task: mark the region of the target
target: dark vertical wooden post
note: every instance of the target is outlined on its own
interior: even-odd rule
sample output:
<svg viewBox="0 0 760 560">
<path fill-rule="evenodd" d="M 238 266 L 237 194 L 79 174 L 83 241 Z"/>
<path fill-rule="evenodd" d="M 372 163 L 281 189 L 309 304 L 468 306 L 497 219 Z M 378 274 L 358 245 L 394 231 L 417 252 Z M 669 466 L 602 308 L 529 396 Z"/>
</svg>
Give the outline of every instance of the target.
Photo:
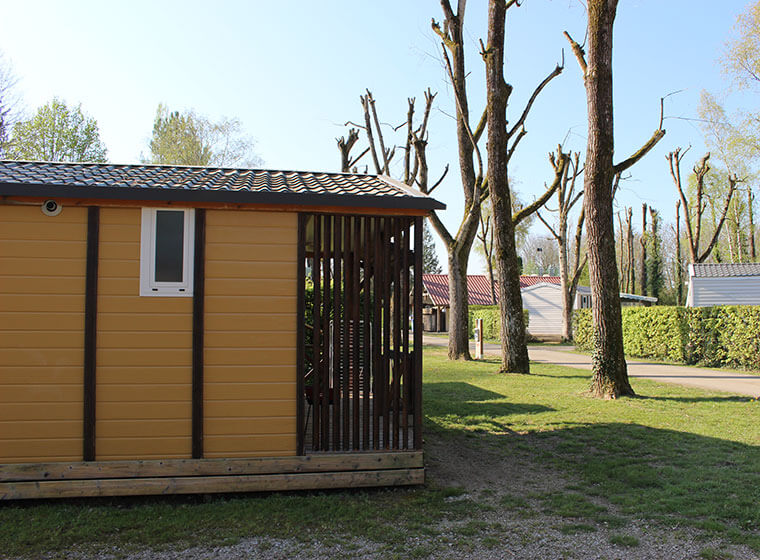
<svg viewBox="0 0 760 560">
<path fill-rule="evenodd" d="M 361 317 L 360 312 L 360 269 L 361 247 L 361 218 L 357 216 L 353 218 L 352 282 L 351 291 L 353 329 L 352 334 L 352 388 L 353 416 L 351 432 L 353 449 L 358 450 L 359 444 L 360 428 L 359 424 L 360 388 L 359 384 L 360 360 L 361 351 L 360 342 Z"/>
<path fill-rule="evenodd" d="M 403 448 L 408 450 L 409 444 L 409 428 L 408 424 L 409 404 L 410 365 L 409 354 L 409 300 L 410 294 L 409 269 L 410 265 L 409 260 L 409 253 L 410 220 L 404 219 L 403 230 L 402 228 L 403 241 L 401 249 L 403 257 L 402 259 L 401 280 L 402 314 L 403 325 L 402 332 L 403 353 L 402 354 L 402 388 L 403 392 L 402 405 Z"/>
<path fill-rule="evenodd" d="M 334 394 L 334 388 L 330 383 L 329 374 L 330 328 L 331 303 L 330 298 L 330 250 L 332 246 L 331 235 L 331 216 L 324 215 L 323 288 L 323 348 L 321 354 L 324 358 L 324 370 L 322 380 L 323 391 L 320 396 L 320 404 L 322 419 L 321 423 L 322 429 L 322 449 L 326 450 L 330 449 L 330 426 L 329 413 L 330 399 Z"/>
<path fill-rule="evenodd" d="M 305 320 L 305 269 L 306 215 L 299 212 L 298 217 L 297 246 L 297 275 L 296 340 L 296 397 L 297 455 L 304 455 L 304 437 L 305 433 L 304 402 Z"/>
<path fill-rule="evenodd" d="M 322 218 L 319 214 L 313 215 L 314 229 L 313 264 L 312 270 L 313 286 L 313 340 L 312 377 L 313 381 L 312 388 L 312 446 L 314 450 L 319 450 L 321 441 L 320 434 L 320 393 L 322 389 L 321 378 L 322 363 L 320 363 L 322 346 L 321 335 L 321 250 L 322 238 L 321 234 Z"/>
<path fill-rule="evenodd" d="M 99 233 L 100 211 L 99 207 L 88 207 L 85 291 L 84 326 L 83 395 L 83 461 L 94 461 L 96 457 L 95 440 L 95 431 L 96 415 L 95 411 L 96 397 L 96 361 L 97 339 L 97 299 L 99 248 Z"/>
<path fill-rule="evenodd" d="M 370 433 L 370 383 L 371 367 L 370 362 L 372 358 L 370 352 L 371 345 L 370 338 L 370 329 L 372 301 L 370 288 L 370 284 L 374 266 L 370 253 L 371 247 L 371 218 L 367 217 L 364 220 L 364 275 L 363 348 L 363 406 L 362 411 L 363 427 L 363 441 L 362 450 L 370 449 L 369 443 Z"/>
<path fill-rule="evenodd" d="M 396 216 L 393 221 L 394 238 L 392 275 L 393 283 L 393 354 L 392 402 L 393 408 L 393 432 L 392 445 L 395 450 L 400 448 L 399 434 L 400 414 L 400 398 L 401 356 L 401 310 L 402 306 L 401 299 L 401 222 L 402 218 Z"/>
<path fill-rule="evenodd" d="M 414 403 L 413 407 L 414 413 L 414 449 L 422 449 L 422 272 L 423 237 L 422 233 L 424 217 L 416 217 L 414 221 L 414 232 L 415 236 L 414 243 L 414 363 L 412 380 L 414 389 Z"/>
<path fill-rule="evenodd" d="M 195 211 L 195 224 L 193 286 L 192 350 L 192 457 L 196 459 L 203 457 L 203 411 L 204 355 L 204 306 L 205 284 L 205 240 L 206 210 L 198 207 Z"/>
<path fill-rule="evenodd" d="M 390 397 L 389 393 L 390 381 L 391 349 L 391 328 L 392 324 L 391 313 L 391 288 L 392 276 L 391 272 L 392 262 L 391 234 L 393 233 L 393 218 L 387 217 L 384 221 L 384 250 L 383 313 L 383 342 L 382 403 L 383 425 L 383 447 L 388 448 L 390 444 Z"/>
<path fill-rule="evenodd" d="M 341 381 L 343 373 L 342 367 L 345 339 L 345 319 L 343 311 L 345 294 L 343 289 L 342 274 L 344 274 L 345 264 L 342 251 L 342 240 L 343 216 L 335 215 L 334 220 L 333 250 L 332 254 L 333 266 L 333 303 L 333 358 L 332 362 L 333 366 L 332 392 L 333 398 L 333 417 L 332 421 L 333 449 L 339 449 L 340 443 Z"/>
<path fill-rule="evenodd" d="M 373 280 L 374 288 L 373 347 L 373 369 L 372 373 L 373 411 L 373 449 L 379 449 L 380 443 L 380 424 L 379 419 L 382 402 L 382 306 L 381 308 L 383 290 L 384 276 L 383 272 L 384 268 L 381 233 L 384 219 L 377 217 L 374 220 L 374 276 Z"/>
</svg>

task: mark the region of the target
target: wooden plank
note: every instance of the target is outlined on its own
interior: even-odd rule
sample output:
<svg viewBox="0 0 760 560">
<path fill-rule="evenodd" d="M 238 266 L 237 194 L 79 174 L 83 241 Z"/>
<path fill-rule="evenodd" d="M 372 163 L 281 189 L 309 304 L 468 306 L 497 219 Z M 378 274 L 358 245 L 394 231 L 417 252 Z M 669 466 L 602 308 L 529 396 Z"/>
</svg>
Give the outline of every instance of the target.
<svg viewBox="0 0 760 560">
<path fill-rule="evenodd" d="M 196 209 L 195 213 L 194 244 L 194 264 L 192 324 L 192 429 L 192 457 L 197 459 L 203 457 L 203 407 L 204 393 L 203 389 L 204 379 L 204 311 L 205 277 L 206 209 Z"/>
<path fill-rule="evenodd" d="M 306 220 L 306 214 L 298 213 L 298 225 L 297 288 L 296 335 L 296 390 L 295 399 L 297 404 L 296 413 L 297 438 L 296 451 L 298 455 L 304 455 L 305 420 L 304 401 L 305 347 L 305 268 Z"/>
<path fill-rule="evenodd" d="M 409 425 L 408 421 L 409 407 L 409 388 L 410 380 L 409 369 L 410 365 L 409 360 L 409 308 L 410 286 L 409 263 L 410 222 L 408 219 L 404 219 L 402 235 L 402 253 L 403 251 L 401 278 L 402 310 L 403 325 L 402 336 L 403 350 L 401 354 L 402 390 L 403 390 L 402 401 L 402 411 L 403 449 L 408 449 L 409 445 Z"/>
<path fill-rule="evenodd" d="M 308 212 L 338 214 L 364 214 L 422 216 L 426 215 L 431 211 L 424 209 L 390 208 L 383 208 L 359 206 L 354 207 L 344 206 L 318 206 L 302 204 L 259 204 L 183 201 L 182 206 L 188 208 L 201 208 L 235 210 L 259 212 Z M 82 198 L 78 199 L 56 198 L 63 206 L 78 207 L 96 205 L 103 207 L 118 207 L 135 206 L 140 208 L 145 207 L 177 207 L 177 201 L 135 200 L 122 200 Z M 40 197 L 16 196 L 5 196 L 4 201 L 29 202 L 38 205 L 47 199 Z"/>
<path fill-rule="evenodd" d="M 351 432 L 352 436 L 352 448 L 358 451 L 360 432 L 359 417 L 360 411 L 360 388 L 359 384 L 360 358 L 361 351 L 359 334 L 361 327 L 360 304 L 360 275 L 361 243 L 361 217 L 353 217 L 353 225 L 352 282 L 351 291 L 353 334 L 352 353 L 352 375 L 353 415 Z M 346 448 L 349 442 L 346 441 Z"/>
<path fill-rule="evenodd" d="M 320 405 L 322 418 L 321 449 L 326 450 L 330 449 L 330 426 L 329 413 L 331 390 L 334 394 L 334 387 L 330 385 L 328 364 L 329 350 L 330 317 L 332 308 L 330 286 L 330 250 L 332 246 L 332 216 L 324 215 L 323 290 L 323 342 L 321 354 L 324 366 L 321 370 L 323 391 L 317 394 Z"/>
<path fill-rule="evenodd" d="M 380 424 L 379 420 L 380 416 L 382 381 L 381 371 L 382 367 L 382 309 L 381 305 L 382 299 L 382 287 L 384 278 L 383 269 L 381 230 L 383 221 L 380 217 L 374 219 L 374 249 L 375 253 L 373 282 L 374 294 L 373 354 L 372 382 L 373 402 L 373 431 L 372 435 L 373 449 L 380 449 Z"/>
<path fill-rule="evenodd" d="M 363 342 L 363 380 L 362 395 L 363 405 L 362 414 L 363 426 L 362 450 L 370 450 L 370 378 L 371 344 L 370 340 L 371 306 L 371 267 L 370 263 L 371 239 L 371 217 L 364 217 L 364 286 Z"/>
<path fill-rule="evenodd" d="M 321 316 L 320 312 L 321 304 L 321 228 L 322 217 L 313 215 L 314 239 L 312 269 L 313 291 L 313 334 L 312 345 L 313 349 L 312 364 L 313 395 L 312 400 L 312 446 L 313 450 L 319 450 L 321 439 L 319 435 L 321 417 L 319 413 L 320 400 L 319 395 L 322 388 L 320 376 L 320 361 L 322 353 L 321 328 Z"/>
<path fill-rule="evenodd" d="M 419 468 L 423 468 L 423 454 L 420 450 L 410 452 L 337 454 L 322 454 L 286 457 L 268 457 L 244 459 L 179 459 L 61 463 L 0 464 L 0 482 L 56 480 L 162 477 L 167 476 L 203 476 L 350 471 Z"/>
<path fill-rule="evenodd" d="M 332 382 L 333 405 L 332 430 L 332 450 L 340 450 L 341 426 L 340 418 L 342 397 L 341 374 L 342 370 L 342 359 L 345 353 L 345 307 L 344 303 L 345 291 L 341 289 L 345 283 L 344 276 L 347 272 L 345 257 L 346 246 L 343 233 L 343 224 L 345 220 L 343 216 L 334 216 L 334 241 L 332 257 L 333 267 L 333 284 L 334 288 L 332 366 L 333 375 Z M 349 227 L 346 222 L 346 235 Z"/>
<path fill-rule="evenodd" d="M 400 415 L 400 400 L 401 354 L 401 286 L 400 282 L 401 278 L 401 218 L 393 218 L 394 228 L 394 248 L 392 272 L 393 284 L 393 299 L 394 303 L 393 310 L 393 350 L 392 354 L 393 358 L 392 397 L 393 413 L 393 424 L 392 445 L 393 449 L 400 449 L 399 433 Z"/>
<path fill-rule="evenodd" d="M 383 419 L 383 429 L 382 447 L 387 450 L 390 445 L 390 396 L 389 391 L 391 375 L 391 313 L 392 251 L 391 238 L 394 218 L 389 217 L 384 219 L 384 235 L 383 244 L 384 248 L 383 267 L 384 274 L 383 287 L 383 336 L 382 351 L 383 355 L 382 376 L 382 396 L 381 400 L 382 406 L 381 412 Z"/>
<path fill-rule="evenodd" d="M 342 335 L 343 345 L 341 355 L 341 391 L 343 395 L 343 401 L 336 404 L 336 408 L 342 409 L 342 417 L 343 423 L 340 438 L 336 437 L 336 450 L 346 450 L 349 442 L 350 428 L 349 424 L 350 410 L 349 387 L 349 379 L 351 364 L 350 360 L 351 340 L 351 314 L 353 293 L 351 287 L 353 283 L 352 251 L 351 242 L 351 217 L 347 217 L 343 243 L 343 253 L 344 273 L 343 280 L 345 288 L 342 309 Z"/>
<path fill-rule="evenodd" d="M 96 365 L 97 343 L 97 303 L 99 242 L 100 208 L 92 206 L 88 208 L 85 296 L 84 320 L 83 405 L 83 461 L 94 461 L 96 456 L 95 436 L 96 420 Z"/>
<path fill-rule="evenodd" d="M 423 247 L 423 218 L 418 217 L 414 219 L 414 364 L 412 380 L 413 392 L 414 436 L 414 449 L 422 449 L 422 328 L 422 281 L 423 265 L 422 261 Z"/>
<path fill-rule="evenodd" d="M 94 480 L 88 481 L 52 481 L 4 483 L 0 484 L 0 500 L 47 498 L 67 498 L 117 496 L 182 494 L 306 490 L 336 488 L 417 485 L 424 483 L 424 469 L 397 469 L 392 470 L 327 473 L 280 474 L 264 475 L 199 477 Z"/>
</svg>

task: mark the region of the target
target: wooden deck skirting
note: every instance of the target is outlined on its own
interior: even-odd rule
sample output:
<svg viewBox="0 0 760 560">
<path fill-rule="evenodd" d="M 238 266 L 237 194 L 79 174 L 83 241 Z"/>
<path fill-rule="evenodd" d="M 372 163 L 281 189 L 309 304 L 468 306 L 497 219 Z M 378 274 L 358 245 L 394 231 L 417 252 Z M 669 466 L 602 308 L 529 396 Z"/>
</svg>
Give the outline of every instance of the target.
<svg viewBox="0 0 760 560">
<path fill-rule="evenodd" d="M 232 459 L 194 459 L 60 463 L 8 464 L 0 465 L 0 500 L 170 494 L 248 492 L 407 485 L 424 484 L 423 456 L 421 451 L 404 452 L 376 453 L 326 454 L 272 458 Z"/>
</svg>

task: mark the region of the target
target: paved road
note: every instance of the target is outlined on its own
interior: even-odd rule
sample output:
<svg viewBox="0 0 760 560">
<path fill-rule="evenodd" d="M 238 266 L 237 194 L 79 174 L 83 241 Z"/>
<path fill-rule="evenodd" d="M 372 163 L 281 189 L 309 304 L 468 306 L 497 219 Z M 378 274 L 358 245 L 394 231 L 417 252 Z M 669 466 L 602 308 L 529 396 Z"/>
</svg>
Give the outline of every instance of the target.
<svg viewBox="0 0 760 560">
<path fill-rule="evenodd" d="M 627 363 L 629 376 L 633 378 L 644 378 L 664 382 L 715 390 L 756 397 L 760 397 L 760 376 L 741 372 L 672 365 L 629 359 Z M 591 370 L 591 356 L 565 351 L 569 347 L 529 346 L 529 355 L 531 360 L 540 363 L 547 363 Z M 433 336 L 424 336 L 424 344 L 447 346 L 447 338 Z M 499 354 L 500 348 L 495 344 L 485 344 L 485 354 Z M 474 342 L 470 347 L 474 354 Z"/>
</svg>

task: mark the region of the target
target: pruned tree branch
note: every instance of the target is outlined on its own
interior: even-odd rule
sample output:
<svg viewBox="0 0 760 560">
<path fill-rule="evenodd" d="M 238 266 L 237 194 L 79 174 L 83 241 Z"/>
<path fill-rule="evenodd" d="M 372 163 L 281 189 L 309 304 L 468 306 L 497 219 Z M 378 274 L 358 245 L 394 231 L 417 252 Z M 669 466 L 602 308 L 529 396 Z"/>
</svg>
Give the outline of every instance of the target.
<svg viewBox="0 0 760 560">
<path fill-rule="evenodd" d="M 509 131 L 507 135 L 508 140 L 519 130 L 524 130 L 524 124 L 535 100 L 546 85 L 553 79 L 561 74 L 564 68 L 564 62 L 556 66 L 536 88 L 530 97 L 520 117 L 513 127 Z"/>
<path fill-rule="evenodd" d="M 585 56 L 585 52 L 583 48 L 571 37 L 567 31 L 562 32 L 570 44 L 573 52 L 579 64 L 584 80 L 584 82 L 586 77 L 587 71 L 587 64 Z"/>
<path fill-rule="evenodd" d="M 662 127 L 663 121 L 663 106 L 664 98 L 661 98 L 661 110 L 659 123 L 659 127 L 654 132 L 648 141 L 630 157 L 614 166 L 612 170 L 616 173 L 622 173 L 636 163 L 650 151 L 664 136 L 666 132 Z"/>
<path fill-rule="evenodd" d="M 550 187 L 534 202 L 513 215 L 513 222 L 515 226 L 542 207 L 554 193 L 561 183 L 569 157 L 567 154 L 561 154 L 555 167 L 555 177 Z"/>
</svg>

